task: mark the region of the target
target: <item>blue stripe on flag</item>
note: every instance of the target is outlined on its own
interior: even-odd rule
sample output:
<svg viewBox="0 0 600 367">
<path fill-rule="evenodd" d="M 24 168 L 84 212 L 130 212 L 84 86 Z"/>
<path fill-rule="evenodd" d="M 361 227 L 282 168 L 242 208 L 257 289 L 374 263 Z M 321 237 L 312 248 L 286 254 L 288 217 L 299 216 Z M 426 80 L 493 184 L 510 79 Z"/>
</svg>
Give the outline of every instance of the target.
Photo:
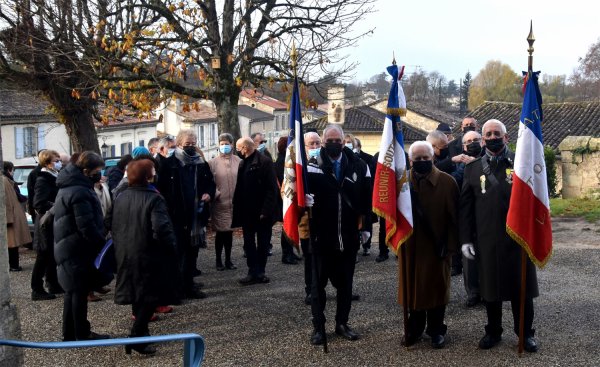
<svg viewBox="0 0 600 367">
<path fill-rule="evenodd" d="M 521 117 L 520 121 L 524 124 L 526 128 L 530 129 L 543 145 L 542 127 L 541 124 L 543 119 L 541 95 L 538 84 L 537 79 L 539 72 L 530 72 L 526 86 Z"/>
</svg>

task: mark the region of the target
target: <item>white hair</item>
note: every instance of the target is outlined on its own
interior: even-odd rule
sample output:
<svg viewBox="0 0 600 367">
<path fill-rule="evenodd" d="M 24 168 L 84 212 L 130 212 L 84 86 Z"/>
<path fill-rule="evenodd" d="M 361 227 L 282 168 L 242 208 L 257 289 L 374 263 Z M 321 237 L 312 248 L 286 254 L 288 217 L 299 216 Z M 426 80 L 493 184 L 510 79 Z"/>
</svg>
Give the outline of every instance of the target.
<svg viewBox="0 0 600 367">
<path fill-rule="evenodd" d="M 490 119 L 485 122 L 482 127 L 482 135 L 485 131 L 487 126 L 494 124 L 498 124 L 500 127 L 503 134 L 504 135 L 506 135 L 507 132 L 506 127 L 500 120 L 494 119 Z"/>
<path fill-rule="evenodd" d="M 428 152 L 432 158 L 434 156 L 434 152 L 433 147 L 430 142 L 424 141 L 417 141 L 410 145 L 408 155 L 409 153 L 409 159 L 412 160 L 413 158 L 413 153 L 416 148 L 423 147 L 427 148 Z"/>
<path fill-rule="evenodd" d="M 318 138 L 320 141 L 321 139 L 317 132 L 311 131 L 304 134 L 304 139 L 307 140 L 311 139 L 312 138 Z"/>
<path fill-rule="evenodd" d="M 475 134 L 477 137 L 477 138 L 481 139 L 481 134 L 480 134 L 476 131 L 469 131 L 463 135 L 462 140 L 462 142 L 464 145 L 467 135 L 471 134 Z"/>
<path fill-rule="evenodd" d="M 323 131 L 323 140 L 325 140 L 325 138 L 324 138 L 329 130 L 335 130 L 339 132 L 342 139 L 343 140 L 345 136 L 343 130 L 340 125 L 336 124 L 329 124 Z"/>
<path fill-rule="evenodd" d="M 448 139 L 445 133 L 441 131 L 437 130 L 433 130 L 427 135 L 426 140 L 428 142 L 432 144 L 436 143 L 439 141 L 448 143 Z"/>
</svg>

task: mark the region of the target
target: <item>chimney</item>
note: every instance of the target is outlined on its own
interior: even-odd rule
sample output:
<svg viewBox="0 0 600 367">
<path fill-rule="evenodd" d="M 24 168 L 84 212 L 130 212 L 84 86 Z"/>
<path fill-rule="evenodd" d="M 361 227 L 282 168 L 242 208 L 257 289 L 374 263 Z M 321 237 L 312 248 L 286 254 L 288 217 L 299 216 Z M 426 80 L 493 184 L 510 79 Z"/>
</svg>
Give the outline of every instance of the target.
<svg viewBox="0 0 600 367">
<path fill-rule="evenodd" d="M 345 118 L 345 85 L 341 84 L 331 84 L 328 89 L 328 124 L 344 124 Z"/>
</svg>

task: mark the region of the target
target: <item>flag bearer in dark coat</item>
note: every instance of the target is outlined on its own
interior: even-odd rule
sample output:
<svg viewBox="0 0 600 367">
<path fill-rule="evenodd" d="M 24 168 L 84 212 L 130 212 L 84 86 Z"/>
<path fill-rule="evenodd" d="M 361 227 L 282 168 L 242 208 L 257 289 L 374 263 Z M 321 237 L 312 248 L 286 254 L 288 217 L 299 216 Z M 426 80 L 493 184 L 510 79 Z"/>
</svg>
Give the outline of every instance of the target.
<svg viewBox="0 0 600 367">
<path fill-rule="evenodd" d="M 162 161 L 160 165 L 158 177 L 158 189 L 165 199 L 174 228 L 177 241 L 179 267 L 182 280 L 182 287 L 179 291 L 179 295 L 183 298 L 198 299 L 206 297 L 205 293 L 199 290 L 199 286 L 195 284 L 193 280 L 196 269 L 196 253 L 192 245 L 191 237 L 194 224 L 203 219 L 207 220 L 209 215 L 208 204 L 215 195 L 216 188 L 209 165 L 197 151 L 197 136 L 193 130 L 181 130 L 176 139 L 177 146 L 173 155 Z"/>
<path fill-rule="evenodd" d="M 412 144 L 409 151 L 412 168 L 410 172 L 410 182 L 414 227 L 412 235 L 405 244 L 406 258 L 406 269 L 399 260 L 399 303 L 404 305 L 402 286 L 407 285 L 409 318 L 407 334 L 403 339 L 403 345 L 409 346 L 417 342 L 424 330 L 431 338 L 432 348 L 439 349 L 445 346 L 445 336 L 447 328 L 444 322 L 445 308 L 449 301 L 451 256 L 458 248 L 458 222 L 457 217 L 459 191 L 455 179 L 433 166 L 434 149 L 429 142 L 419 141 Z"/>
<path fill-rule="evenodd" d="M 514 324 L 514 331 L 518 336 L 519 324 L 519 302 L 521 271 L 521 247 L 506 233 L 506 219 L 511 195 L 513 164 L 514 155 L 506 145 L 508 138 L 505 125 L 497 120 L 489 120 L 483 126 L 482 133 L 485 146 L 485 154 L 465 167 L 464 178 L 460 201 L 460 239 L 464 256 L 476 260 L 478 265 L 481 297 L 485 300 L 488 322 L 485 328 L 486 333 L 479 343 L 480 349 L 490 349 L 501 341 L 502 330 L 502 301 L 511 301 Z M 534 315 L 533 298 L 539 295 L 535 266 L 527 258 L 526 291 L 524 326 L 525 339 L 524 349 L 529 352 L 537 352 L 537 344 L 534 338 L 533 319 Z"/>
<path fill-rule="evenodd" d="M 117 273 L 115 291 L 115 304 L 132 304 L 132 313 L 135 317 L 130 336 L 149 336 L 148 324 L 157 306 L 172 303 L 175 296 L 172 282 L 177 271 L 176 254 L 176 239 L 165 200 L 149 182 L 153 182 L 156 173 L 153 162 L 147 159 L 132 161 L 127 168 L 128 187 L 115 199 L 111 221 L 111 226 L 117 264 Z M 147 343 L 126 348 L 127 354 L 132 349 L 142 354 L 153 354 L 156 350 Z"/>
<path fill-rule="evenodd" d="M 248 272 L 247 276 L 239 280 L 240 285 L 248 285 L 260 283 L 269 283 L 269 278 L 265 275 L 265 271 L 271 236 L 271 229 L 276 219 L 278 189 L 272 160 L 257 150 L 251 138 L 240 138 L 236 143 L 236 149 L 243 159 L 239 166 L 236 185 L 233 200 L 233 209 L 232 228 L 242 227 L 244 240 L 244 249 L 247 258 Z"/>
<path fill-rule="evenodd" d="M 356 255 L 360 247 L 359 232 L 370 214 L 371 206 L 371 196 L 364 193 L 370 193 L 371 181 L 368 166 L 350 150 L 343 146 L 344 133 L 340 125 L 331 125 L 324 129 L 323 138 L 324 144 L 316 163 L 308 163 L 308 188 L 314 196 L 313 216 L 311 232 L 313 239 L 314 263 L 316 278 L 313 282 L 311 298 L 314 330 L 311 340 L 313 344 L 318 345 L 324 342 L 323 327 L 325 320 L 324 312 L 326 301 L 325 288 L 329 280 L 337 290 L 336 333 L 350 340 L 356 340 L 360 337 L 348 325 L 349 313 L 351 308 L 352 288 Z"/>
</svg>

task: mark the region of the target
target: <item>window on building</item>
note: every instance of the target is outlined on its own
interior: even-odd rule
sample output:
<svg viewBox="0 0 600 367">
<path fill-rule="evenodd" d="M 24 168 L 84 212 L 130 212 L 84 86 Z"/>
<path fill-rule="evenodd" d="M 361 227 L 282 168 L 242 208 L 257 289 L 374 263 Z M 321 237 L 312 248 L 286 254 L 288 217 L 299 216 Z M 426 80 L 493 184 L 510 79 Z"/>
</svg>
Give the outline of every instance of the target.
<svg viewBox="0 0 600 367">
<path fill-rule="evenodd" d="M 15 149 L 16 147 L 15 156 L 17 158 L 23 158 L 27 157 L 36 156 L 39 144 L 38 137 L 38 132 L 36 127 L 15 127 Z"/>
<path fill-rule="evenodd" d="M 132 143 L 130 142 L 126 142 L 128 143 L 122 143 L 121 146 L 121 156 L 128 155 L 126 154 L 131 154 L 132 150 Z"/>
<path fill-rule="evenodd" d="M 145 145 L 144 146 L 145 141 L 143 140 L 139 140 L 138 146 L 144 147 Z"/>
<path fill-rule="evenodd" d="M 204 148 L 205 146 L 205 126 L 200 126 L 199 133 L 199 144 L 200 148 Z"/>
<path fill-rule="evenodd" d="M 215 124 L 211 124 L 210 131 L 210 146 L 213 146 L 217 144 L 217 138 L 218 140 L 217 133 L 217 125 Z"/>
</svg>

